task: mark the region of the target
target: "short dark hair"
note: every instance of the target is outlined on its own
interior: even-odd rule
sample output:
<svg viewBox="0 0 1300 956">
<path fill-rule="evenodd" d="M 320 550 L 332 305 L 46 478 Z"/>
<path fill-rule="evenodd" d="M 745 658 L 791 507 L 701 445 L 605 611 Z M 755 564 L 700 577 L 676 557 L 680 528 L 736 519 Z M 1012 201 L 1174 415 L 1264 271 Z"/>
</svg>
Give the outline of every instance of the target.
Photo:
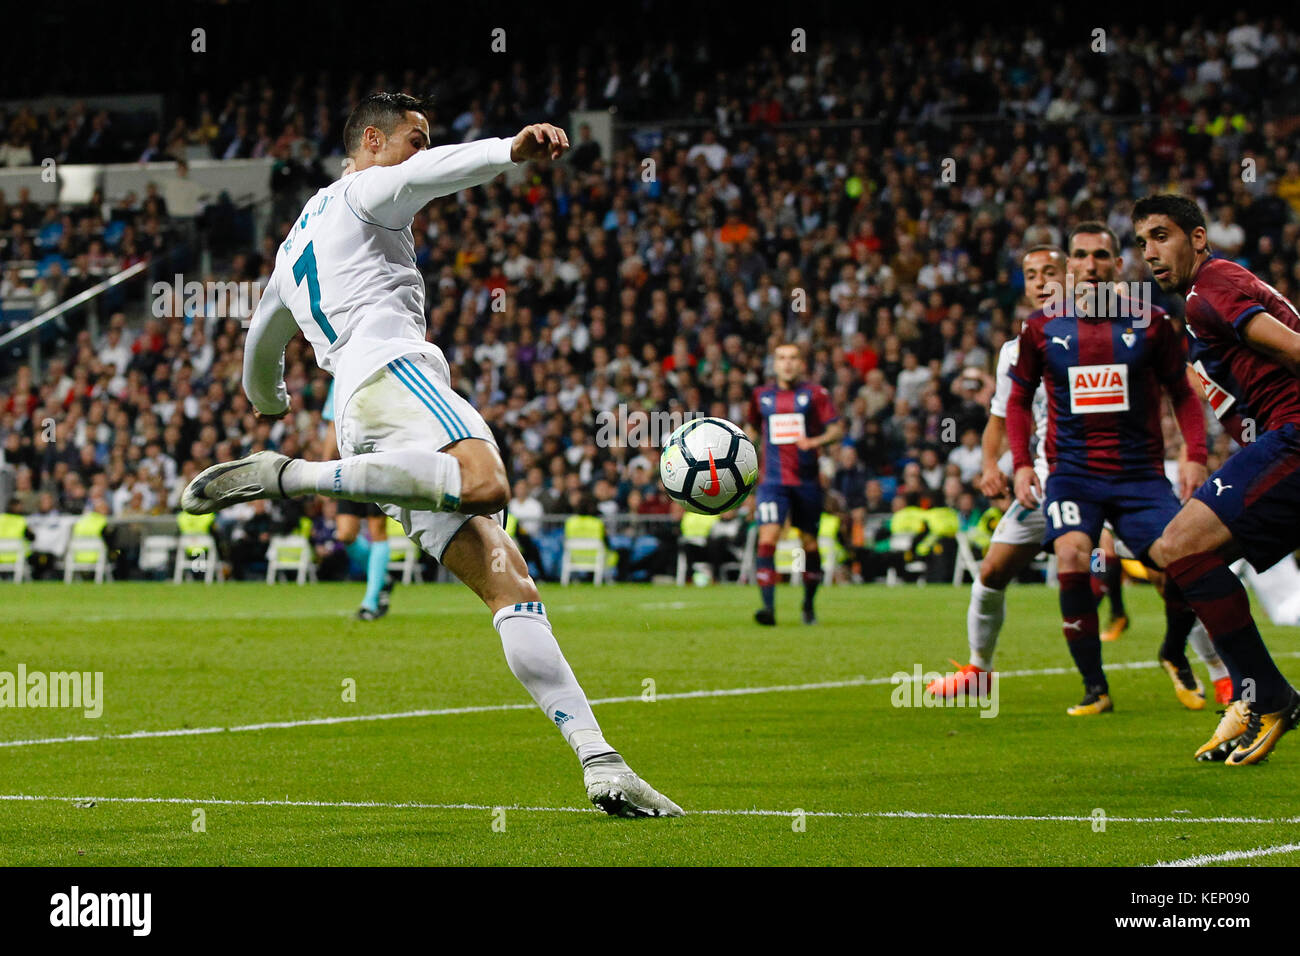
<svg viewBox="0 0 1300 956">
<path fill-rule="evenodd" d="M 389 135 L 408 112 L 413 111 L 427 115 L 431 105 L 425 100 L 405 93 L 377 92 L 364 97 L 351 112 L 345 124 L 343 135 L 345 153 L 352 156 L 360 147 L 362 134 L 367 127 L 373 126 L 381 130 L 385 135 Z"/>
<path fill-rule="evenodd" d="M 1118 237 L 1112 229 L 1104 223 L 1098 220 L 1086 220 L 1075 225 L 1070 231 L 1067 238 L 1066 246 L 1067 258 L 1074 239 L 1078 234 L 1103 234 L 1109 237 L 1113 253 L 1118 256 L 1121 250 Z"/>
<path fill-rule="evenodd" d="M 1022 260 L 1031 254 L 1042 252 L 1049 252 L 1064 259 L 1067 255 L 1058 247 L 1051 244 L 1044 243 L 1035 245 L 1025 250 L 1022 255 Z"/>
<path fill-rule="evenodd" d="M 1188 235 L 1196 228 L 1206 228 L 1206 221 L 1199 205 L 1192 199 L 1177 194 L 1163 193 L 1142 198 L 1135 203 L 1131 217 L 1134 224 L 1152 215 L 1165 215 Z"/>
</svg>

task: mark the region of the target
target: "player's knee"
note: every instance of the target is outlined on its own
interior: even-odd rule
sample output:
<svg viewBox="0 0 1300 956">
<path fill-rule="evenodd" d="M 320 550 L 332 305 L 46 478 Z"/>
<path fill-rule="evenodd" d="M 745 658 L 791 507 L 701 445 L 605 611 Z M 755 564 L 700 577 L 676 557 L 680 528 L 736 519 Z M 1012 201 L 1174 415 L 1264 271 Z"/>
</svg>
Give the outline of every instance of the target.
<svg viewBox="0 0 1300 956">
<path fill-rule="evenodd" d="M 994 559 L 990 556 L 986 556 L 980 566 L 980 581 L 985 587 L 997 590 L 1002 590 L 1010 583 L 1008 569 L 1003 563 Z"/>
<path fill-rule="evenodd" d="M 1191 539 L 1171 526 L 1166 528 L 1160 537 L 1152 545 L 1149 550 L 1148 555 L 1151 562 L 1160 568 L 1167 569 L 1169 564 L 1191 553 Z"/>
<path fill-rule="evenodd" d="M 1070 542 L 1058 540 L 1054 550 L 1059 570 L 1066 571 L 1089 570 L 1091 552 L 1083 549 Z"/>
</svg>

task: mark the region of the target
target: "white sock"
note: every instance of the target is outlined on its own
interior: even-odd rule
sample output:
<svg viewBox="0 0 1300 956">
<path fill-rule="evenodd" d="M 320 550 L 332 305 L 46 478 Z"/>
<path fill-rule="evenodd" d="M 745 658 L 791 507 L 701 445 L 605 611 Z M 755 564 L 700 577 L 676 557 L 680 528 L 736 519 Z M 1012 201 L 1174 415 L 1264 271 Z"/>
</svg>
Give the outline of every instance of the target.
<svg viewBox="0 0 1300 956">
<path fill-rule="evenodd" d="M 1217 653 L 1212 640 L 1205 627 L 1198 619 L 1188 635 L 1188 640 L 1209 670 L 1212 682 L 1229 676 L 1229 671 Z"/>
<path fill-rule="evenodd" d="M 991 670 L 994 652 L 1005 614 L 1005 591 L 988 587 L 977 579 L 972 586 L 967 618 L 970 663 L 983 670 Z"/>
<path fill-rule="evenodd" d="M 413 510 L 436 511 L 455 511 L 460 505 L 461 477 L 459 461 L 450 454 L 409 449 L 396 451 L 365 453 L 334 461 L 316 462 L 293 460 L 285 468 L 281 481 L 286 495 L 318 494 L 333 498 L 390 503 Z"/>
<path fill-rule="evenodd" d="M 554 638 L 544 607 L 540 602 L 528 602 L 503 607 L 494 615 L 493 625 L 499 633 L 509 667 L 547 716 L 559 729 L 580 760 L 614 750 L 605 740 L 586 697 Z"/>
</svg>

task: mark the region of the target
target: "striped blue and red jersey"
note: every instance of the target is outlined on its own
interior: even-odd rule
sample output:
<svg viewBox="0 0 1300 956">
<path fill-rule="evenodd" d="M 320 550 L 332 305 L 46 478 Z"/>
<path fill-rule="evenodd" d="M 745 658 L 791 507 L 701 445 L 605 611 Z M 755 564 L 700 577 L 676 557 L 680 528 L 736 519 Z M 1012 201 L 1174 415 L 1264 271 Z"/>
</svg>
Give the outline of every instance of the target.
<svg viewBox="0 0 1300 956">
<path fill-rule="evenodd" d="M 805 381 L 790 388 L 781 388 L 774 384 L 760 386 L 754 389 L 750 407 L 750 421 L 754 428 L 761 430 L 762 436 L 760 483 L 785 485 L 789 486 L 818 482 L 818 449 L 800 450 L 796 444 L 800 437 L 819 437 L 838 416 L 827 390 L 819 384 Z"/>
<path fill-rule="evenodd" d="M 1092 318 L 1077 315 L 1072 307 L 1063 315 L 1048 316 L 1040 309 L 1026 319 L 1021 331 L 1019 357 L 1009 374 L 1013 383 L 1007 421 L 1008 436 L 1016 468 L 1033 464 L 1028 445 L 1032 427 L 1029 404 L 1040 381 L 1044 384 L 1049 405 L 1044 451 L 1052 474 L 1102 474 L 1134 479 L 1164 474 L 1165 450 L 1162 427 L 1162 390 L 1168 392 L 1187 446 L 1189 461 L 1206 462 L 1205 421 L 1201 403 L 1188 379 L 1186 348 L 1164 310 L 1151 306 L 1148 319 Z"/>
<path fill-rule="evenodd" d="M 1186 298 L 1186 319 L 1190 361 L 1201 382 L 1212 411 L 1239 444 L 1252 440 L 1255 436 L 1288 423 L 1300 424 L 1300 378 L 1271 358 L 1249 346 L 1243 339 L 1244 330 L 1253 317 L 1265 312 L 1300 333 L 1300 315 L 1290 301 L 1246 269 L 1226 259 L 1212 258 L 1203 263 L 1195 274 Z"/>
</svg>

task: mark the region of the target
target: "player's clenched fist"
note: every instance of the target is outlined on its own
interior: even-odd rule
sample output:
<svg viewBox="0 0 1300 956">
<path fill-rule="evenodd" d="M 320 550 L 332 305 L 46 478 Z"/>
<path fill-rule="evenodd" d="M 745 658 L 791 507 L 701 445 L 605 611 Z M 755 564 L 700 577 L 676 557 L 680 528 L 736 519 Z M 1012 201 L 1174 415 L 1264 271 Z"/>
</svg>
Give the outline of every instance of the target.
<svg viewBox="0 0 1300 956">
<path fill-rule="evenodd" d="M 511 148 L 511 161 L 518 162 L 545 158 L 558 159 L 569 147 L 567 136 L 563 129 L 548 123 L 530 124 L 519 132 L 513 141 Z"/>
<path fill-rule="evenodd" d="M 986 497 L 991 499 L 1003 496 L 1007 490 L 1007 482 L 1006 475 L 995 465 L 985 468 L 976 483 L 979 491 Z"/>
<path fill-rule="evenodd" d="M 1016 471 L 1014 478 L 1014 488 L 1016 497 L 1022 506 L 1031 511 L 1035 510 L 1040 507 L 1042 498 L 1042 487 L 1036 472 L 1032 466 L 1023 466 Z"/>
</svg>

